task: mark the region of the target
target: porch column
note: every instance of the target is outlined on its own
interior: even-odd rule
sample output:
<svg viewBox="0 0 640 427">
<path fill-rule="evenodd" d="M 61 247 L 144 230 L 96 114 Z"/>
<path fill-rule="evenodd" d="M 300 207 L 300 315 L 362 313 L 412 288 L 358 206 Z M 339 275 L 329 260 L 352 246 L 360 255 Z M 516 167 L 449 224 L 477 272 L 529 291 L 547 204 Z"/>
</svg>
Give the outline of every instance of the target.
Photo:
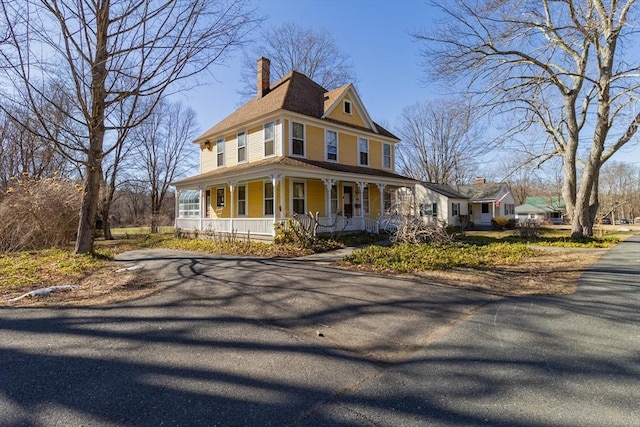
<svg viewBox="0 0 640 427">
<path fill-rule="evenodd" d="M 363 217 L 364 217 L 364 189 L 367 184 L 368 183 L 364 182 L 360 181 L 361 182 L 356 182 L 359 192 L 360 215 L 358 216 Z"/>
<path fill-rule="evenodd" d="M 332 219 L 331 210 L 331 190 L 333 185 L 337 184 L 338 181 L 334 179 L 327 178 L 323 178 L 322 181 L 324 182 L 325 186 L 325 207 L 328 219 L 330 220 Z"/>
<path fill-rule="evenodd" d="M 275 236 L 276 234 L 275 225 L 277 221 L 277 212 L 276 208 L 277 204 L 276 202 L 277 194 L 277 189 L 278 183 L 281 177 L 280 175 L 276 174 L 271 174 L 270 176 L 272 184 L 273 196 L 272 200 L 273 220 L 273 224 L 274 226 L 272 230 L 272 235 Z"/>
<path fill-rule="evenodd" d="M 174 209 L 175 213 L 174 222 L 174 228 L 178 228 L 179 208 L 180 195 L 181 191 L 177 188 L 176 187 L 175 198 L 175 205 Z"/>
<path fill-rule="evenodd" d="M 235 212 L 234 205 L 234 197 L 233 197 L 236 181 L 230 181 L 229 180 L 228 185 L 230 189 L 230 232 L 233 232 L 234 228 L 233 227 L 234 223 L 233 222 Z"/>
<path fill-rule="evenodd" d="M 203 230 L 203 222 L 204 202 L 205 204 L 204 197 L 204 193 L 201 185 L 198 187 L 199 191 L 199 230 Z"/>
<path fill-rule="evenodd" d="M 286 180 L 284 175 L 280 177 L 280 196 L 279 215 L 281 219 L 285 219 L 286 218 L 285 203 L 285 194 L 286 190 L 285 186 Z M 276 195 L 274 193 L 274 200 Z"/>
<path fill-rule="evenodd" d="M 379 198 L 380 212 L 379 217 L 382 218 L 384 213 L 384 191 L 386 186 L 387 185 L 378 183 L 377 185 L 379 192 Z"/>
</svg>

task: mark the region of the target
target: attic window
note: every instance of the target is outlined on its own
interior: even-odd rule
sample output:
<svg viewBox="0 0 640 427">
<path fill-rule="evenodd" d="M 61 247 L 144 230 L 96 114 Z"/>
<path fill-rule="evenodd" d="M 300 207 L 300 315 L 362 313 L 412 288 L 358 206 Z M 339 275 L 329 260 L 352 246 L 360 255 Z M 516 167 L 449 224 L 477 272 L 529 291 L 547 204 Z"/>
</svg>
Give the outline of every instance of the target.
<svg viewBox="0 0 640 427">
<path fill-rule="evenodd" d="M 351 102 L 347 100 L 345 100 L 344 103 L 344 113 L 347 114 L 351 115 Z"/>
</svg>

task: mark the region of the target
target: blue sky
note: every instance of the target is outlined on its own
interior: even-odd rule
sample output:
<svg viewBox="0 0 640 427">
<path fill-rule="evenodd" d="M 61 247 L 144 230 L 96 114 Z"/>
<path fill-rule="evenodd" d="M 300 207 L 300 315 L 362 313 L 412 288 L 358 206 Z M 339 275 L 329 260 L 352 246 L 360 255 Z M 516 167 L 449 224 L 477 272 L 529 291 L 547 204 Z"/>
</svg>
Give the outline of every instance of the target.
<svg viewBox="0 0 640 427">
<path fill-rule="evenodd" d="M 432 22 L 433 10 L 422 0 L 264 0 L 255 2 L 259 14 L 267 18 L 262 26 L 278 26 L 284 23 L 294 22 L 302 26 L 327 31 L 334 39 L 338 47 L 351 57 L 357 79 L 355 86 L 371 117 L 376 121 L 393 128 L 403 108 L 434 95 L 435 89 L 420 82 L 424 77 L 424 71 L 420 64 L 420 45 L 412 40 L 410 33 L 424 28 Z M 212 70 L 214 78 L 209 79 L 207 84 L 191 91 L 186 100 L 197 112 L 202 133 L 236 109 L 241 98 L 237 91 L 241 86 L 239 75 L 241 54 L 237 51 L 224 66 L 218 66 Z"/>
</svg>

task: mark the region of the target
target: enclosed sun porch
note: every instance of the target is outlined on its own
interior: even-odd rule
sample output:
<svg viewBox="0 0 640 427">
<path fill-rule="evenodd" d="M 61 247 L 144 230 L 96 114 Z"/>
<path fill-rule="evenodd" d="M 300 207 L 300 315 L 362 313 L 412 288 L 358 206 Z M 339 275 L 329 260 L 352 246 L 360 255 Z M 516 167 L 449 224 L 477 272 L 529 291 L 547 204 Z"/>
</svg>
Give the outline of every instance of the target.
<svg viewBox="0 0 640 427">
<path fill-rule="evenodd" d="M 176 227 L 186 232 L 196 232 L 214 235 L 234 234 L 238 237 L 247 237 L 271 241 L 276 233 L 276 224 L 281 224 L 285 227 L 290 226 L 290 218 L 305 223 L 311 220 L 306 213 L 318 214 L 318 233 L 367 231 L 373 233 L 380 233 L 380 226 L 396 205 L 398 189 L 411 186 L 412 182 L 406 179 L 402 182 L 396 179 L 372 175 L 334 174 L 329 175 L 321 169 L 295 173 L 278 171 L 264 175 L 240 176 L 205 176 L 214 174 L 205 174 L 177 182 Z"/>
</svg>

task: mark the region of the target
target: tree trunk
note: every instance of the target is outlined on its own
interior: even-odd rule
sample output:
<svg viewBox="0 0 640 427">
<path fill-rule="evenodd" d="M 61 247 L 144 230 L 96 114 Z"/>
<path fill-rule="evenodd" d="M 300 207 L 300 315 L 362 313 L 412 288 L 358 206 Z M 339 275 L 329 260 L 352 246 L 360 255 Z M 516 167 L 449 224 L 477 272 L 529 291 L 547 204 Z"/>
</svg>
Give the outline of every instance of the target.
<svg viewBox="0 0 640 427">
<path fill-rule="evenodd" d="M 108 204 L 103 205 L 102 214 L 102 227 L 105 240 L 114 240 L 111 230 L 111 226 L 109 217 L 110 215 L 110 203 Z"/>
<path fill-rule="evenodd" d="M 80 254 L 93 253 L 95 222 L 98 204 L 100 185 L 102 177 L 101 164 L 101 158 L 96 158 L 95 155 L 90 154 L 90 163 L 86 168 L 86 174 L 84 184 L 81 210 L 75 249 L 75 253 Z"/>
</svg>

